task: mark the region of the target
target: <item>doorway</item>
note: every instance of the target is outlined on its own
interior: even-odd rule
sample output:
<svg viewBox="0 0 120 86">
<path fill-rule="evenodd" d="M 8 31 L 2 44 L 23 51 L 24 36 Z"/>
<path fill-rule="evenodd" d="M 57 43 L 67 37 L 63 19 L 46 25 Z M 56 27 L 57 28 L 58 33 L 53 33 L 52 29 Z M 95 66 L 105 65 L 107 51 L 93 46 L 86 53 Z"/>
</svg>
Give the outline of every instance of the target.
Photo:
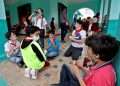
<svg viewBox="0 0 120 86">
<path fill-rule="evenodd" d="M 18 12 L 19 22 L 21 24 L 23 20 L 23 19 L 27 19 L 27 18 L 31 13 L 31 4 L 29 3 L 27 4 L 23 4 L 25 5 L 20 6 L 17 8 Z"/>
<path fill-rule="evenodd" d="M 63 4 L 62 3 L 58 3 L 58 23 L 60 28 L 60 24 L 63 20 L 67 20 L 67 7 Z"/>
</svg>

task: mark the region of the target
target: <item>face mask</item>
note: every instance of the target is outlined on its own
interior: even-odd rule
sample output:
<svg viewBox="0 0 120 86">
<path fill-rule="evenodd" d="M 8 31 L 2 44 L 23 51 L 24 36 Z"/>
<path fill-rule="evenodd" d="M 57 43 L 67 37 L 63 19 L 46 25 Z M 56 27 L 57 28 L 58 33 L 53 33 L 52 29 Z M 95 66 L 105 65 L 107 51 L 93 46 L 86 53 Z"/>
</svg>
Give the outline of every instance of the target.
<svg viewBox="0 0 120 86">
<path fill-rule="evenodd" d="M 39 41 L 39 36 L 33 36 L 33 40 L 37 41 L 38 39 Z"/>
</svg>

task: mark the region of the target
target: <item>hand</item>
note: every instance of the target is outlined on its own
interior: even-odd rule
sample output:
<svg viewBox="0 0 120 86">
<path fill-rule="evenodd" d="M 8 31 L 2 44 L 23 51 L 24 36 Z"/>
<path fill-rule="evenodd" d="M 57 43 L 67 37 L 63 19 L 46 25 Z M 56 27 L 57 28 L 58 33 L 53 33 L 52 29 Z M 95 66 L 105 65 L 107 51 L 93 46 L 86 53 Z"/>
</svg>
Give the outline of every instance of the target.
<svg viewBox="0 0 120 86">
<path fill-rule="evenodd" d="M 83 64 L 82 60 L 78 60 L 75 65 L 79 68 L 82 69 L 83 68 Z"/>
<path fill-rule="evenodd" d="M 76 65 L 72 64 L 71 63 L 70 68 L 74 76 L 75 75 L 78 79 L 80 76 L 80 70 Z"/>
<path fill-rule="evenodd" d="M 71 36 L 69 36 L 69 39 L 72 40 L 74 38 Z"/>
<path fill-rule="evenodd" d="M 53 45 L 55 49 L 57 47 L 54 43 Z"/>
<path fill-rule="evenodd" d="M 31 15 L 31 16 L 35 15 L 34 11 Z"/>
<path fill-rule="evenodd" d="M 19 49 L 20 47 L 20 45 L 19 45 L 15 47 L 15 49 Z"/>
</svg>

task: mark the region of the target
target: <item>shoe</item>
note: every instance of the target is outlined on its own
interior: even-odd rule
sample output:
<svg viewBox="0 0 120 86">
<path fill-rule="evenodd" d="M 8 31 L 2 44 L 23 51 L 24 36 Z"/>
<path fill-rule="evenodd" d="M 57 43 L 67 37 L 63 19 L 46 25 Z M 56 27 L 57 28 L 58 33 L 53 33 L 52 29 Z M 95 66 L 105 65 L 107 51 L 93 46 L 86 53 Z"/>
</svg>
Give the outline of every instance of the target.
<svg viewBox="0 0 120 86">
<path fill-rule="evenodd" d="M 30 68 L 26 68 L 25 70 L 25 74 L 23 75 L 27 78 L 30 78 L 31 77 L 30 73 L 31 69 Z"/>
<path fill-rule="evenodd" d="M 37 71 L 33 69 L 30 71 L 31 76 L 31 80 L 32 78 L 33 80 L 37 79 Z"/>
</svg>

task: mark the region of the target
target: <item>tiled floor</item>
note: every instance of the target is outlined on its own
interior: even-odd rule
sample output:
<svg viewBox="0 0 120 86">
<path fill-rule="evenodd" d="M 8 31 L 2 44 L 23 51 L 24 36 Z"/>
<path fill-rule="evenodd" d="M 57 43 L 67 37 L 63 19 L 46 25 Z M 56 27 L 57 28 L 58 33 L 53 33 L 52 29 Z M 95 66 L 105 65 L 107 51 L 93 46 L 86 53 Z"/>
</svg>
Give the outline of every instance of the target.
<svg viewBox="0 0 120 86">
<path fill-rule="evenodd" d="M 9 86 L 49 86 L 49 84 L 56 83 L 59 81 L 59 74 L 61 67 L 62 64 L 66 63 L 68 64 L 70 60 L 71 59 L 66 58 L 62 58 L 63 60 L 64 61 L 60 61 L 61 58 L 60 57 L 52 61 L 51 62 L 50 60 L 51 66 L 45 70 L 41 72 L 40 72 L 38 76 L 39 76 L 37 80 L 31 80 L 27 78 L 24 77 L 24 71 L 23 67 L 22 69 L 18 67 L 14 64 L 7 61 L 4 62 L 0 64 L 0 72 L 5 78 L 8 82 L 9 84 Z"/>
<path fill-rule="evenodd" d="M 37 80 L 31 80 L 27 78 L 24 77 L 24 69 L 22 68 L 20 68 L 14 64 L 9 62 L 10 61 L 5 61 L 1 63 L 0 64 L 0 74 L 3 75 L 8 82 L 9 86 L 51 86 L 49 85 L 55 83 L 59 82 L 59 77 L 60 71 L 62 64 L 69 64 L 69 63 L 71 59 L 69 58 L 65 58 L 63 55 L 63 54 L 65 50 L 64 48 L 61 52 L 60 56 L 59 56 L 55 59 L 50 61 L 50 65 L 51 63 L 50 67 L 49 67 L 45 70 L 41 72 L 40 72 L 38 76 L 39 76 Z M 65 45 L 66 46 L 68 46 L 67 42 Z"/>
<path fill-rule="evenodd" d="M 63 56 L 64 53 L 67 48 L 70 44 L 69 42 L 68 42 L 64 44 L 64 50 L 63 48 L 60 54 L 60 56 L 59 56 L 55 59 L 50 61 L 50 65 L 51 63 L 50 67 L 49 67 L 45 70 L 39 73 L 38 78 L 37 80 L 31 80 L 27 78 L 24 77 L 24 69 L 22 68 L 20 68 L 14 64 L 9 62 L 10 61 L 5 61 L 1 63 L 0 64 L 0 74 L 2 74 L 8 82 L 9 86 L 50 86 L 50 84 L 58 83 L 59 82 L 59 78 L 61 67 L 64 64 L 69 64 L 71 60 L 71 58 L 67 58 Z"/>
</svg>

